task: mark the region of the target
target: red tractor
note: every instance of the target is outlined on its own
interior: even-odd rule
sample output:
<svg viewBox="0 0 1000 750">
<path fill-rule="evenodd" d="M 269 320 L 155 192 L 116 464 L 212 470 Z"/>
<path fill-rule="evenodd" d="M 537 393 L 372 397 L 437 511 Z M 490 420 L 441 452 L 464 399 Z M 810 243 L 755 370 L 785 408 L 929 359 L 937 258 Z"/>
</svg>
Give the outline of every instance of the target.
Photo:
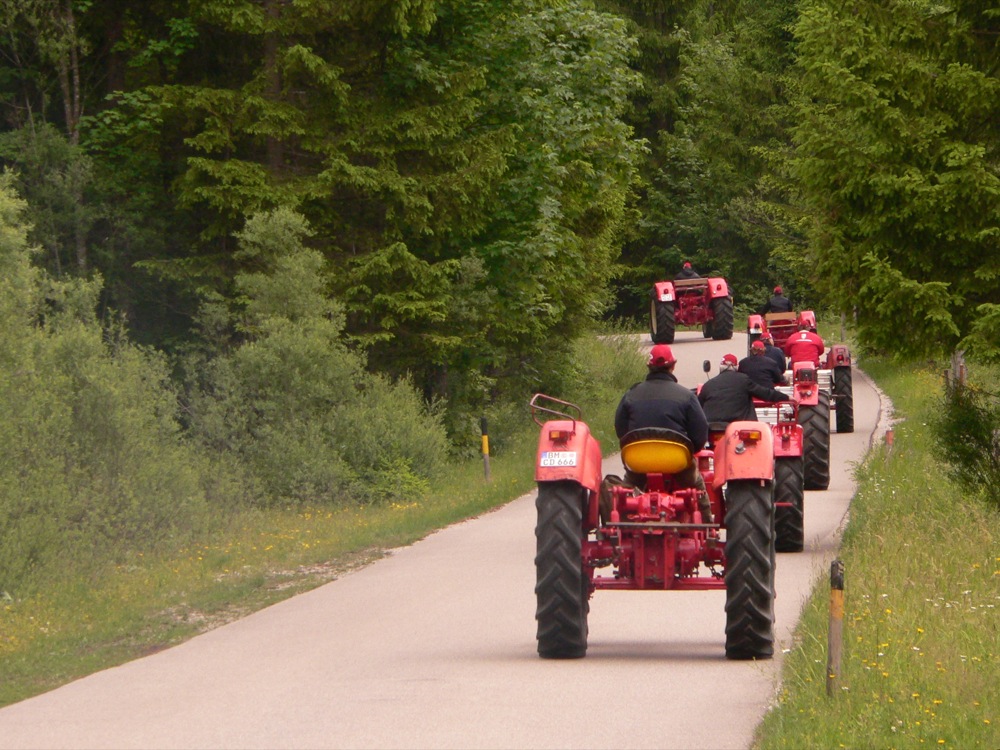
<svg viewBox="0 0 1000 750">
<path fill-rule="evenodd" d="M 799 405 L 799 418 L 804 428 L 805 454 L 805 486 L 807 490 L 826 490 L 829 484 L 830 417 L 832 409 L 837 433 L 849 433 L 854 431 L 852 364 L 850 352 L 847 346 L 841 343 L 832 344 L 821 360 L 819 368 L 800 364 L 791 371 L 789 392 Z M 799 313 L 773 313 L 765 315 L 750 315 L 748 322 L 748 346 L 768 332 L 773 337 L 775 347 L 783 348 L 789 337 L 804 324 L 815 332 L 816 322 L 813 311 L 804 311 Z"/>
<path fill-rule="evenodd" d="M 703 337 L 718 340 L 727 340 L 733 337 L 733 300 L 724 277 L 709 278 L 698 278 L 658 282 L 654 284 L 651 295 L 650 322 L 650 332 L 653 343 L 673 343 L 677 326 L 702 326 Z"/>
<path fill-rule="evenodd" d="M 732 422 L 711 449 L 694 450 L 685 436 L 670 430 L 652 428 L 632 431 L 621 440 L 621 458 L 627 470 L 646 476 L 644 491 L 624 484 L 611 487 L 601 502 L 602 451 L 576 405 L 538 393 L 530 401 L 531 416 L 541 428 L 535 470 L 537 486 L 536 609 L 538 652 L 544 658 L 580 658 L 587 651 L 589 600 L 597 589 L 638 590 L 726 590 L 726 657 L 732 659 L 764 659 L 773 656 L 775 527 L 773 498 L 775 475 L 772 429 L 760 422 Z M 673 476 L 687 466 L 694 454 L 707 486 L 715 523 L 704 523 L 698 505 L 698 489 L 678 487 Z"/>
</svg>

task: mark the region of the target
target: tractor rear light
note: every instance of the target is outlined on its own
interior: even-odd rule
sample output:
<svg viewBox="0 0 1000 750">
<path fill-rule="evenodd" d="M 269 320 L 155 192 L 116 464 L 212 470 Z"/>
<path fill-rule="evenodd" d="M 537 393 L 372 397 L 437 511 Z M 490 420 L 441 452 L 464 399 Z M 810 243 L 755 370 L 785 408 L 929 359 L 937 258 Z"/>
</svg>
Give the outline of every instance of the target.
<svg viewBox="0 0 1000 750">
<path fill-rule="evenodd" d="M 553 429 L 549 431 L 549 439 L 554 442 L 566 442 L 572 437 L 573 433 L 572 431 L 563 429 Z"/>
<path fill-rule="evenodd" d="M 749 429 L 745 430 L 739 430 L 738 435 L 739 439 L 745 442 L 753 442 L 760 441 L 762 437 L 762 432 L 758 429 Z"/>
</svg>

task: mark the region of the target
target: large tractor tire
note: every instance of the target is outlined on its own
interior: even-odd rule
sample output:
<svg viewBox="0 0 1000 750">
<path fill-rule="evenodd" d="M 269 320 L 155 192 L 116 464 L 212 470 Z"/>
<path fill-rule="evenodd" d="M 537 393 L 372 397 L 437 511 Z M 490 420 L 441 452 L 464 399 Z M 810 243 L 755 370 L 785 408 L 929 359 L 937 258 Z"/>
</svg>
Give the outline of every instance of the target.
<svg viewBox="0 0 1000 750">
<path fill-rule="evenodd" d="M 782 457 L 775 460 L 775 483 L 774 490 L 775 512 L 775 549 L 779 552 L 802 552 L 804 544 L 804 465 L 802 457 Z"/>
<path fill-rule="evenodd" d="M 651 305 L 651 313 L 650 328 L 652 341 L 656 344 L 672 344 L 675 337 L 675 311 L 673 302 L 662 302 L 653 298 Z"/>
<path fill-rule="evenodd" d="M 830 410 L 829 393 L 820 390 L 818 404 L 814 406 L 800 406 L 798 414 L 798 420 L 803 429 L 804 486 L 806 490 L 827 490 L 830 479 Z"/>
<path fill-rule="evenodd" d="M 835 398 L 836 433 L 852 433 L 854 429 L 854 418 L 852 372 L 850 366 L 834 367 L 833 394 Z"/>
<path fill-rule="evenodd" d="M 704 338 L 708 339 L 713 337 L 713 322 L 709 320 L 702 323 L 702 333 Z"/>
<path fill-rule="evenodd" d="M 585 656 L 587 650 L 589 601 L 589 582 L 584 572 L 581 555 L 583 536 L 582 519 L 587 493 L 578 483 L 570 481 L 539 482 L 536 504 L 537 513 L 536 538 L 536 609 L 538 653 L 542 658 L 579 658 Z"/>
<path fill-rule="evenodd" d="M 771 487 L 758 480 L 733 480 L 727 484 L 726 531 L 725 555 L 726 559 L 725 581 L 726 585 L 726 657 L 730 659 L 765 659 L 773 657 L 774 639 L 774 510 Z"/>
<path fill-rule="evenodd" d="M 734 317 L 733 308 L 733 299 L 730 297 L 712 299 L 711 304 L 713 314 L 712 337 L 715 340 L 728 340 L 732 338 Z"/>
</svg>

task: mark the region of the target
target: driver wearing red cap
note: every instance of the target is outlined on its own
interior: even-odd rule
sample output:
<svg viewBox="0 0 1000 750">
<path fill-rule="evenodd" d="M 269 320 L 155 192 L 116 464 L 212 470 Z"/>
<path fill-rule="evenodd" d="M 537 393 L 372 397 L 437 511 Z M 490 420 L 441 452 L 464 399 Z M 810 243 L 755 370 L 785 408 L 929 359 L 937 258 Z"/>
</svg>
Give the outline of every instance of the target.
<svg viewBox="0 0 1000 750">
<path fill-rule="evenodd" d="M 761 310 L 761 314 L 792 312 L 793 308 L 791 301 L 783 294 L 783 290 L 781 286 L 774 286 L 773 295 L 764 305 Z"/>
<path fill-rule="evenodd" d="M 708 440 L 708 422 L 694 393 L 678 383 L 673 373 L 676 360 L 669 345 L 657 344 L 652 347 L 647 364 L 648 372 L 645 380 L 635 384 L 624 394 L 617 408 L 615 418 L 615 429 L 620 442 L 630 431 L 651 427 L 667 428 L 683 434 L 690 440 L 693 454 L 702 449 Z M 695 487 L 701 490 L 701 509 L 703 520 L 710 524 L 712 516 L 703 478 L 693 457 L 690 466 L 673 477 L 680 487 Z M 625 478 L 628 483 L 641 488 L 645 486 L 645 477 L 627 471 Z"/>
<path fill-rule="evenodd" d="M 737 357 L 732 354 L 725 354 L 721 361 L 719 374 L 705 382 L 700 390 L 698 397 L 708 421 L 712 423 L 727 423 L 743 420 L 756 421 L 757 417 L 753 404 L 754 397 L 770 402 L 776 402 L 788 400 L 787 396 L 772 387 L 758 385 L 746 374 L 737 371 Z"/>
<path fill-rule="evenodd" d="M 766 346 L 763 340 L 758 339 L 752 342 L 750 349 L 750 355 L 741 360 L 738 366 L 738 371 L 747 375 L 757 384 L 766 387 L 770 387 L 784 385 L 784 369 L 766 354 Z"/>
</svg>

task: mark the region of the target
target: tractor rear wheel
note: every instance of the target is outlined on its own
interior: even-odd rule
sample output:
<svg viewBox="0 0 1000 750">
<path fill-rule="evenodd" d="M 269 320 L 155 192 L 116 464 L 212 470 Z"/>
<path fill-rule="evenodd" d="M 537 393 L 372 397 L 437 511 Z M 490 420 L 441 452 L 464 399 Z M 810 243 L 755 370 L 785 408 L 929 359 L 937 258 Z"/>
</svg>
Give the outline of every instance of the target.
<svg viewBox="0 0 1000 750">
<path fill-rule="evenodd" d="M 713 322 L 709 320 L 702 323 L 702 331 L 703 337 L 707 339 L 712 338 L 713 334 Z"/>
<path fill-rule="evenodd" d="M 854 429 L 854 420 L 853 397 L 852 374 L 850 366 L 834 367 L 833 392 L 835 399 L 836 433 L 852 433 Z"/>
<path fill-rule="evenodd" d="M 714 298 L 711 302 L 713 316 L 712 331 L 712 338 L 715 340 L 728 340 L 732 338 L 733 332 L 734 315 L 733 310 L 733 301 L 731 297 Z"/>
<path fill-rule="evenodd" d="M 726 492 L 727 504 L 725 517 L 726 531 L 725 555 L 726 559 L 725 581 L 726 585 L 726 657 L 730 659 L 765 659 L 773 656 L 774 588 L 774 510 L 770 486 L 762 484 L 760 480 L 735 480 L 728 483 Z"/>
<path fill-rule="evenodd" d="M 653 343 L 659 344 L 663 343 L 668 344 L 673 343 L 675 336 L 675 311 L 673 302 L 662 302 L 653 298 L 651 305 L 651 319 L 650 323 L 651 337 Z"/>
<path fill-rule="evenodd" d="M 782 457 L 775 460 L 775 488 L 774 492 L 775 510 L 775 524 L 776 534 L 775 547 L 777 552 L 799 552 L 803 550 L 804 542 L 804 469 L 802 456 L 796 457 Z"/>
<path fill-rule="evenodd" d="M 818 395 L 818 403 L 814 406 L 800 406 L 797 418 L 803 429 L 804 486 L 806 490 L 827 490 L 830 479 L 830 408 L 829 393 L 821 390 Z"/>
<path fill-rule="evenodd" d="M 538 653 L 543 658 L 579 658 L 585 656 L 587 648 L 589 601 L 589 582 L 582 565 L 583 507 L 588 492 L 580 485 L 573 481 L 539 482 L 536 503 L 537 514 L 536 537 L 536 609 Z"/>
</svg>

